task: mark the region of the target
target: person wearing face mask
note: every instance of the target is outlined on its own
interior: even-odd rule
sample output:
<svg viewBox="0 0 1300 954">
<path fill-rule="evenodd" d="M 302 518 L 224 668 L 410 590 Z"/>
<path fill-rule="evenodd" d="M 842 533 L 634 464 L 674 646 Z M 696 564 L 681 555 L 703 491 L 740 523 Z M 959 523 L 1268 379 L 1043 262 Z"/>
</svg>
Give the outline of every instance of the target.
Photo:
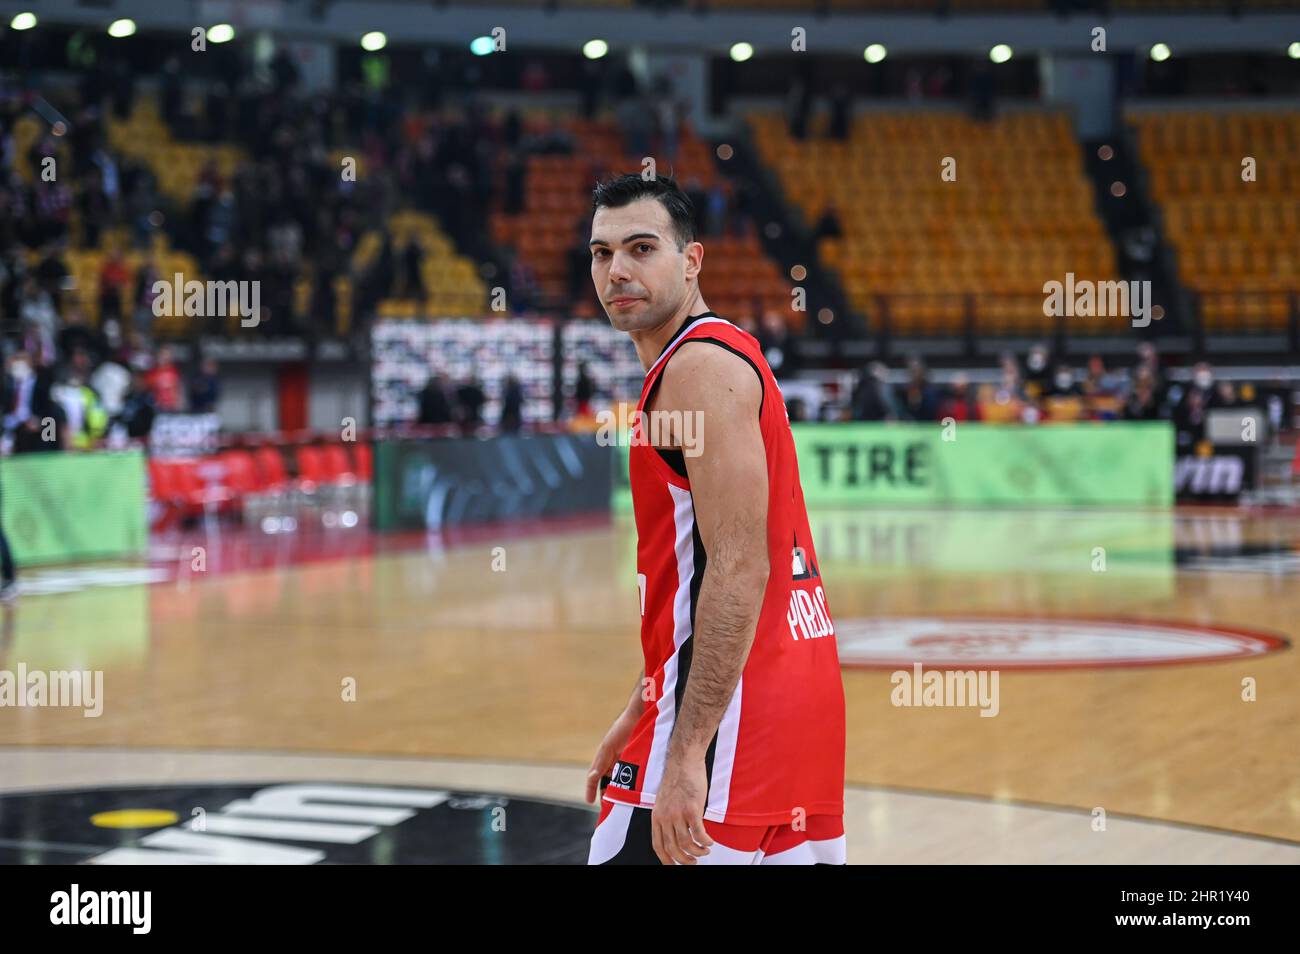
<svg viewBox="0 0 1300 954">
<path fill-rule="evenodd" d="M 1051 375 L 1049 367 L 1049 357 L 1047 349 L 1043 344 L 1036 344 L 1031 347 L 1026 359 L 1026 369 L 1023 382 L 1026 396 L 1034 401 L 1049 391 Z"/>
<path fill-rule="evenodd" d="M 1052 379 L 1051 385 L 1045 394 L 1050 397 L 1070 397 L 1082 395 L 1081 387 L 1075 383 L 1073 371 L 1067 364 L 1062 363 L 1058 365 Z"/>
<path fill-rule="evenodd" d="M 1214 397 L 1214 378 L 1211 366 L 1206 362 L 1198 362 L 1193 369 L 1192 379 L 1180 397 L 1173 415 L 1176 422 L 1183 423 L 1198 417 L 1197 426 L 1199 426 L 1199 416 L 1203 414 L 1204 410 L 1213 405 Z M 1191 407 L 1195 399 L 1195 408 Z"/>
<path fill-rule="evenodd" d="M 5 431 L 13 435 L 13 453 L 60 450 L 59 442 L 44 440 L 48 433 L 44 427 L 45 419 L 52 419 L 57 426 L 62 424 L 63 416 L 61 410 L 51 396 L 52 374 L 48 368 L 33 368 L 28 352 L 18 351 L 9 360 L 4 422 Z"/>
</svg>

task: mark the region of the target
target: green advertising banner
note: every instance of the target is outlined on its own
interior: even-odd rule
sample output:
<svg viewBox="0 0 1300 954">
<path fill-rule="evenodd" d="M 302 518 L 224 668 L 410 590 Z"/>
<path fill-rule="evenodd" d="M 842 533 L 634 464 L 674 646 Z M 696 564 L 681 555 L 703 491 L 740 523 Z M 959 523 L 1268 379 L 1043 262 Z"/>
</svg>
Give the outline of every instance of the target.
<svg viewBox="0 0 1300 954">
<path fill-rule="evenodd" d="M 1167 506 L 1173 503 L 1174 431 L 1167 422 L 1101 422 L 1028 426 L 969 423 L 951 424 L 811 424 L 794 427 L 802 486 L 809 506 L 868 504 L 902 504 L 994 506 Z"/>
<path fill-rule="evenodd" d="M 144 454 L 138 450 L 111 452 L 56 452 L 21 454 L 0 460 L 0 514 L 16 562 L 19 566 L 140 554 L 147 550 L 146 476 Z"/>
<path fill-rule="evenodd" d="M 939 424 L 888 424 L 854 423 L 796 424 L 793 428 L 803 490 L 808 507 L 895 505 L 948 506 L 1171 506 L 1174 499 L 1175 432 L 1168 422 L 1111 422 L 1046 424 L 1033 426 L 963 423 L 946 426 Z M 627 447 L 616 447 L 613 507 L 617 512 L 630 511 L 631 504 L 627 478 Z"/>
</svg>

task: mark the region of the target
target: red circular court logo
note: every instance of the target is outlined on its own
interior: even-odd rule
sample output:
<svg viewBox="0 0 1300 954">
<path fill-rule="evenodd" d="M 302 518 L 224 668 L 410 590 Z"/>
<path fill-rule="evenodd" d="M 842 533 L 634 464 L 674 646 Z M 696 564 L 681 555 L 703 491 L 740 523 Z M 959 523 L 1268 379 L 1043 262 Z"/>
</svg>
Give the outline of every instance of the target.
<svg viewBox="0 0 1300 954">
<path fill-rule="evenodd" d="M 1256 656 L 1288 647 L 1289 643 L 1283 636 L 1224 627 L 1152 620 L 1076 617 L 1044 618 L 964 616 L 960 617 L 876 617 L 835 620 L 835 632 L 842 666 L 890 670 L 919 663 L 935 668 L 1049 669 L 1131 667 L 1225 661 Z"/>
</svg>

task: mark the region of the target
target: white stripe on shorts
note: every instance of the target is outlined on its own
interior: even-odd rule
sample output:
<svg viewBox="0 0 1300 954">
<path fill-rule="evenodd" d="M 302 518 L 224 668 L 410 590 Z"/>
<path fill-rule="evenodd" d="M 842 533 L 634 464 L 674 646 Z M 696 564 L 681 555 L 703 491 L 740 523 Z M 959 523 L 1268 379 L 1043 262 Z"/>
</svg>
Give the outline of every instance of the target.
<svg viewBox="0 0 1300 954">
<path fill-rule="evenodd" d="M 844 835 L 831 839 L 807 841 L 777 853 L 760 857 L 758 863 L 762 865 L 806 865 L 819 864 L 842 865 L 846 863 L 846 839 Z"/>
<path fill-rule="evenodd" d="M 633 806 L 620 803 L 612 803 L 610 812 L 596 828 L 592 836 L 589 854 L 588 865 L 600 865 L 614 857 L 624 846 L 630 821 L 632 816 Z"/>
</svg>

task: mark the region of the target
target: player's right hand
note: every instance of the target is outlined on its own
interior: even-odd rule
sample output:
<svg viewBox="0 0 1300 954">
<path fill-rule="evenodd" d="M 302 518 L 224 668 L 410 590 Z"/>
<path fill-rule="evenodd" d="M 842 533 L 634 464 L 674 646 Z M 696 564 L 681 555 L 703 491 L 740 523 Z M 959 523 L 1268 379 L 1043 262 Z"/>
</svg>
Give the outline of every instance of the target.
<svg viewBox="0 0 1300 954">
<path fill-rule="evenodd" d="M 634 714 L 625 711 L 615 721 L 600 744 L 587 775 L 585 801 L 590 804 L 594 803 L 597 797 L 601 778 L 610 772 L 619 754 L 627 744 L 637 720 Z"/>
</svg>

